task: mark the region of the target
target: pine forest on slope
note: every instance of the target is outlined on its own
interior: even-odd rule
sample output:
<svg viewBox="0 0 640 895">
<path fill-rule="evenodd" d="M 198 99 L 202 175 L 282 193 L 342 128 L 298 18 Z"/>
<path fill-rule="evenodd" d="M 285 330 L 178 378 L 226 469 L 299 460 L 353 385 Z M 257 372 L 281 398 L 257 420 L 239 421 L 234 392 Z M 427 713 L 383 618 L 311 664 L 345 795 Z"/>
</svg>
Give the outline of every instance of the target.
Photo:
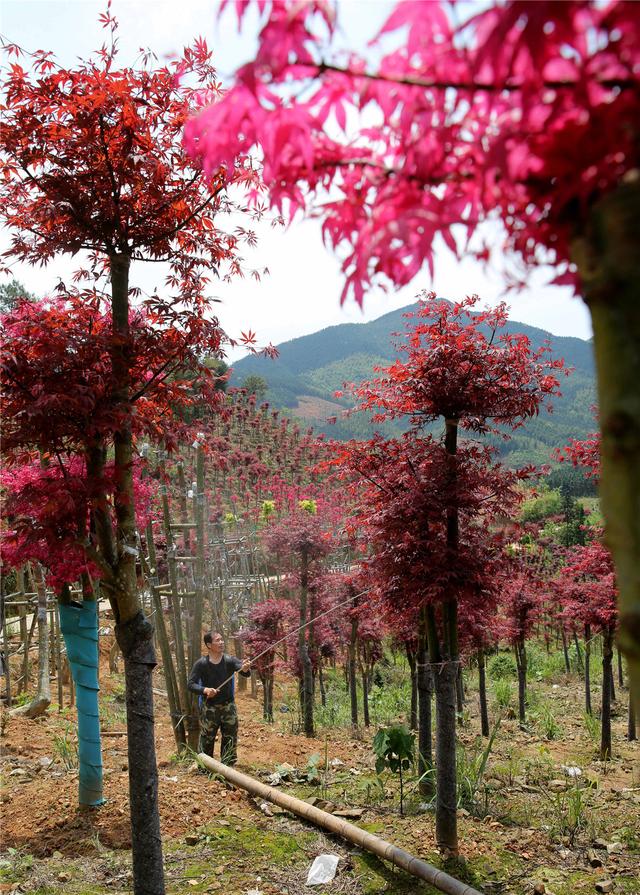
<svg viewBox="0 0 640 895">
<path fill-rule="evenodd" d="M 414 306 L 408 306 L 366 323 L 344 323 L 278 345 L 280 356 L 275 360 L 259 356 L 249 356 L 234 364 L 230 385 L 238 387 L 250 376 L 259 376 L 268 384 L 265 399 L 274 407 L 284 409 L 291 416 L 332 438 L 341 439 L 370 437 L 374 427 L 364 413 L 344 417 L 344 411 L 352 405 L 348 391 L 339 399 L 333 395 L 346 382 L 357 382 L 374 377 L 373 366 L 390 364 L 398 355 L 395 344 L 405 327 L 404 314 Z M 553 413 L 544 412 L 517 431 L 510 441 L 501 446 L 505 461 L 511 465 L 549 462 L 554 449 L 567 443 L 570 438 L 583 438 L 595 429 L 592 408 L 596 401 L 594 360 L 591 342 L 577 338 L 554 336 L 544 330 L 511 320 L 506 328 L 506 332 L 525 333 L 535 348 L 549 340 L 554 356 L 564 357 L 566 365 L 574 371 L 561 381 L 562 397 L 555 400 Z M 400 423 L 383 429 L 387 434 L 397 434 L 402 430 Z M 326 422 L 331 417 L 338 417 L 335 423 Z"/>
</svg>

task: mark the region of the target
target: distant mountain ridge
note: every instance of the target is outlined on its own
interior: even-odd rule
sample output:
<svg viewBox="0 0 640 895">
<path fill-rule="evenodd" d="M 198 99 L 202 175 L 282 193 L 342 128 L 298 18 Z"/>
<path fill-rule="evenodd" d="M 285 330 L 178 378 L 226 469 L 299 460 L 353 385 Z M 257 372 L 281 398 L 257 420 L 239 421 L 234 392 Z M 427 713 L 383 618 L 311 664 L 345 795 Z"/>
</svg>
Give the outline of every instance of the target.
<svg viewBox="0 0 640 895">
<path fill-rule="evenodd" d="M 338 400 L 333 393 L 341 389 L 344 382 L 356 382 L 373 377 L 373 366 L 388 365 L 398 357 L 392 333 L 403 333 L 406 323 L 405 314 L 418 306 L 410 306 L 390 312 L 370 322 L 339 324 L 278 345 L 280 356 L 276 361 L 251 355 L 234 364 L 230 385 L 240 386 L 249 375 L 261 376 L 269 384 L 265 399 L 275 407 L 285 409 L 288 415 L 335 439 L 368 438 L 375 428 L 363 413 L 344 418 L 341 413 L 351 405 L 348 394 Z M 511 464 L 548 462 L 554 449 L 563 445 L 571 438 L 582 438 L 595 429 L 591 408 L 596 402 L 594 358 L 591 343 L 580 338 L 555 336 L 541 329 L 510 320 L 505 331 L 525 334 L 536 348 L 546 341 L 550 342 L 554 356 L 564 357 L 566 364 L 575 371 L 561 382 L 562 397 L 555 400 L 553 414 L 544 412 L 521 428 L 501 449 L 506 462 Z M 384 430 L 390 434 L 401 432 L 401 423 L 388 425 Z M 327 417 L 338 416 L 336 424 L 327 424 Z"/>
</svg>

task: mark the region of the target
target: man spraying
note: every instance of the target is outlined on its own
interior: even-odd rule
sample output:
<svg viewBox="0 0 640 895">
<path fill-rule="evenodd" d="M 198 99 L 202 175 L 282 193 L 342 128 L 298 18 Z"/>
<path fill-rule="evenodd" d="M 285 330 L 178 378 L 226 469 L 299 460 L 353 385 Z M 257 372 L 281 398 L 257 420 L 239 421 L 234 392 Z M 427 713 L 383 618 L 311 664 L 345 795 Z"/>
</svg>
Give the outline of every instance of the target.
<svg viewBox="0 0 640 895">
<path fill-rule="evenodd" d="M 234 673 L 238 672 L 247 678 L 250 674 L 250 662 L 224 654 L 224 639 L 219 632 L 207 632 L 203 639 L 208 654 L 196 661 L 191 672 L 188 683 L 189 690 L 201 696 L 200 725 L 200 750 L 212 758 L 217 732 L 221 730 L 221 762 L 235 766 L 237 759 L 238 716 L 234 697 Z"/>
</svg>

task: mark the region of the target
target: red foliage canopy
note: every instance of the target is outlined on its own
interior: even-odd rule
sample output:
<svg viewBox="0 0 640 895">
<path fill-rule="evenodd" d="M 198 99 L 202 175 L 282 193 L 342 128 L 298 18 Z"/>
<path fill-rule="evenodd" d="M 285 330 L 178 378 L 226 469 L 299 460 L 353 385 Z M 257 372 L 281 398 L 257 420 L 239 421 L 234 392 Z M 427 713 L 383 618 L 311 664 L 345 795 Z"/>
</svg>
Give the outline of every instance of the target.
<svg viewBox="0 0 640 895">
<path fill-rule="evenodd" d="M 437 604 L 455 597 L 461 601 L 461 617 L 475 605 L 483 609 L 495 601 L 498 572 L 502 559 L 500 533 L 490 533 L 488 526 L 490 520 L 508 513 L 518 500 L 518 473 L 491 464 L 490 450 L 472 445 L 463 445 L 457 454 L 455 483 L 450 479 L 451 459 L 444 447 L 431 437 L 416 439 L 409 435 L 400 440 L 384 440 L 379 436 L 366 443 L 350 442 L 343 446 L 336 445 L 336 463 L 341 467 L 354 492 L 357 510 L 352 524 L 371 553 L 363 562 L 372 595 L 384 601 L 391 626 L 403 630 L 405 615 L 426 604 Z M 453 508 L 459 513 L 460 535 L 454 550 L 447 539 L 447 515 Z"/>
<path fill-rule="evenodd" d="M 216 321 L 200 320 L 185 328 L 170 326 L 157 328 L 153 314 L 140 308 L 131 312 L 126 351 L 131 360 L 128 403 L 114 404 L 110 382 L 112 333 L 111 316 L 98 296 L 93 293 L 62 295 L 40 302 L 22 301 L 14 311 L 0 318 L 0 332 L 3 342 L 1 411 L 4 421 L 3 452 L 10 461 L 19 459 L 21 452 L 39 450 L 47 454 L 78 452 L 82 454 L 91 444 L 107 442 L 133 404 L 136 408 L 133 418 L 134 435 L 164 440 L 170 447 L 175 445 L 181 428 L 175 409 L 192 405 L 196 400 L 215 406 L 221 399 L 221 393 L 215 389 L 216 377 L 199 361 L 203 354 L 219 355 L 224 337 Z"/>
<path fill-rule="evenodd" d="M 611 554 L 602 543 L 593 543 L 588 545 L 574 548 L 569 557 L 569 562 L 562 570 L 555 584 L 557 591 L 562 596 L 564 612 L 569 619 L 578 620 L 585 624 L 589 624 L 596 630 L 615 627 L 618 617 L 615 575 Z"/>
<path fill-rule="evenodd" d="M 325 241 L 344 249 L 345 295 L 352 291 L 359 304 L 372 281 L 407 284 L 426 263 L 433 269 L 434 238 L 440 233 L 451 250 L 458 254 L 462 231 L 470 238 L 484 221 L 499 217 L 506 231 L 506 244 L 531 265 L 549 257 L 558 267 L 557 282 L 576 281 L 569 243 L 582 228 L 592 204 L 640 167 L 636 122 L 640 119 L 640 21 L 635 4 L 627 2 L 508 2 L 490 7 L 460 23 L 456 5 L 443 2 L 399 2 L 373 40 L 376 61 L 333 47 L 338 32 L 337 5 L 322 0 L 263 2 L 257 4 L 264 15 L 255 58 L 237 72 L 234 86 L 186 126 L 186 146 L 212 172 L 224 166 L 228 178 L 248 169 L 251 149 L 260 146 L 264 177 L 272 204 L 290 214 L 313 209 L 322 217 Z M 485 259 L 491 253 L 480 232 L 478 239 L 463 249 Z M 252 4 L 239 0 L 234 4 L 240 21 Z"/>
<path fill-rule="evenodd" d="M 211 170 L 207 176 L 182 150 L 182 131 L 186 119 L 198 106 L 219 96 L 220 90 L 205 41 L 199 40 L 170 65 L 159 68 L 117 68 L 116 20 L 107 15 L 104 24 L 111 32 L 111 44 L 73 70 L 60 67 L 49 52 L 33 53 L 29 72 L 16 61 L 10 65 L 4 96 L 1 218 L 13 231 L 12 245 L 6 254 L 35 264 L 45 262 L 60 252 L 90 251 L 94 268 L 104 256 L 124 255 L 132 259 L 169 260 L 172 270 L 167 284 L 175 290 L 174 300 L 201 305 L 210 270 L 218 274 L 227 262 L 226 276 L 240 272 L 239 242 L 254 242 L 255 235 L 241 227 L 229 234 L 214 226 L 214 216 L 234 208 L 224 191 L 228 181 L 223 171 Z M 149 301 L 152 307 L 167 309 L 167 304 L 156 296 Z M 19 58 L 23 51 L 10 45 L 7 53 Z"/>
<path fill-rule="evenodd" d="M 559 393 L 559 384 L 554 372 L 564 369 L 563 359 L 551 359 L 548 345 L 533 351 L 527 336 L 502 332 L 508 319 L 506 306 L 473 313 L 480 298 L 474 296 L 456 304 L 437 299 L 433 293 L 421 301 L 417 312 L 409 314 L 405 340 L 397 346 L 403 356 L 388 368 L 382 368 L 380 377 L 353 389 L 361 410 L 375 411 L 374 421 L 407 414 L 415 425 L 422 425 L 439 418 L 458 422 L 462 428 L 476 432 L 497 432 L 496 425 L 505 425 L 513 429 L 537 413 L 544 401 Z"/>
</svg>

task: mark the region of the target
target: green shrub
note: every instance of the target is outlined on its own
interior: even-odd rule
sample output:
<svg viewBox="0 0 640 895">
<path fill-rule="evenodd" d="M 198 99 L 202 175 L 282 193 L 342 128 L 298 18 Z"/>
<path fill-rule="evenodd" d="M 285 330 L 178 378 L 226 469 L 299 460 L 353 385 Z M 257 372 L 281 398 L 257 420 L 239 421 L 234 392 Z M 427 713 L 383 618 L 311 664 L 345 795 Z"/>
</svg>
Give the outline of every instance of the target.
<svg viewBox="0 0 640 895">
<path fill-rule="evenodd" d="M 524 501 L 521 510 L 521 521 L 527 522 L 539 521 L 553 515 L 557 515 L 561 513 L 563 508 L 561 491 L 555 489 L 551 490 L 543 487 L 539 492 L 537 497 Z"/>
<path fill-rule="evenodd" d="M 561 650 L 545 656 L 542 662 L 538 676 L 540 680 L 548 681 L 561 676 L 566 673 L 564 658 L 563 652 Z"/>
<path fill-rule="evenodd" d="M 379 777 L 383 770 L 387 768 L 393 773 L 399 775 L 400 789 L 400 813 L 403 814 L 404 785 L 402 772 L 409 770 L 415 760 L 415 735 L 403 725 L 399 725 L 380 729 L 374 737 L 372 745 L 375 757 L 375 765 L 376 773 Z"/>
<path fill-rule="evenodd" d="M 514 657 L 507 653 L 499 653 L 490 660 L 488 664 L 488 673 L 491 680 L 496 681 L 508 678 L 514 678 L 517 673 L 517 669 Z"/>
</svg>

